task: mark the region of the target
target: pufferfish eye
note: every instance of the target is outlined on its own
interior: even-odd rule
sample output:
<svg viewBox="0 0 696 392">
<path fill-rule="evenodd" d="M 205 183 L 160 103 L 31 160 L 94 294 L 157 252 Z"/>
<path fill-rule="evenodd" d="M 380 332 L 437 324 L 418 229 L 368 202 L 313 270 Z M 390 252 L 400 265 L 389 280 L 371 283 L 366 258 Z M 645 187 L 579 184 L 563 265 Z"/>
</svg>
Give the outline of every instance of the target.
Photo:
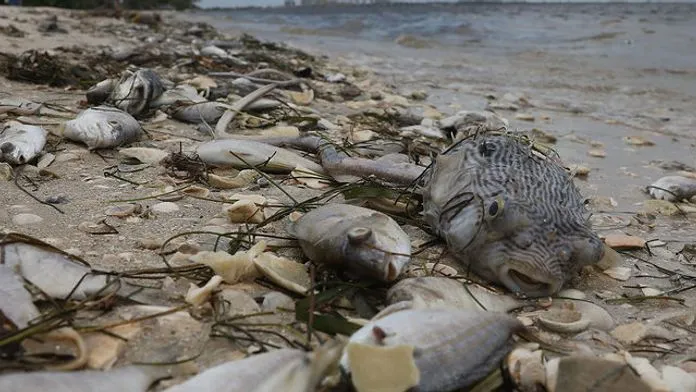
<svg viewBox="0 0 696 392">
<path fill-rule="evenodd" d="M 488 207 L 487 211 L 488 213 L 488 218 L 491 219 L 496 217 L 502 213 L 504 206 L 504 201 L 501 197 L 497 197 Z"/>
</svg>

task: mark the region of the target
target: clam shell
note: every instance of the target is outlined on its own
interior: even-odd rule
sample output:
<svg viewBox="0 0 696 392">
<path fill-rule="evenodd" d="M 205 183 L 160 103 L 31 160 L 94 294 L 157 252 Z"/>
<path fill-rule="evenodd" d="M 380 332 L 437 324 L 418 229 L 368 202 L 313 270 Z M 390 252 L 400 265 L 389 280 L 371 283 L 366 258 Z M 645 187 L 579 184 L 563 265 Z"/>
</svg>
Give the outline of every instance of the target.
<svg viewBox="0 0 696 392">
<path fill-rule="evenodd" d="M 503 313 L 452 309 L 411 309 L 394 313 L 370 322 L 352 335 L 349 342 L 390 347 L 404 345 L 415 347 L 414 361 L 420 373 L 420 380 L 417 389 L 423 392 L 452 390 L 467 387 L 488 374 L 492 370 L 498 366 L 503 358 L 512 348 L 509 336 L 523 326 L 516 319 Z M 345 352 L 341 360 L 341 366 L 349 373 L 352 363 Z"/>
</svg>

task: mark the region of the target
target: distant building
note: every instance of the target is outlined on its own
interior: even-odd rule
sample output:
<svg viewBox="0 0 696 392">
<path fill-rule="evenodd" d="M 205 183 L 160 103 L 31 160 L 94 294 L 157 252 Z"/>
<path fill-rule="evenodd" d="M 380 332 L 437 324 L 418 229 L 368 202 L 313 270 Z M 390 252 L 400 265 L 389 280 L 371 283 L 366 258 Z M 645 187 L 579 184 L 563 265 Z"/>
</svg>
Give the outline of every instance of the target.
<svg viewBox="0 0 696 392">
<path fill-rule="evenodd" d="M 294 0 L 285 0 L 284 2 L 284 6 L 289 7 L 294 7 L 296 5 Z"/>
<path fill-rule="evenodd" d="M 300 4 L 304 6 L 316 5 L 339 4 L 387 4 L 391 2 L 390 0 L 300 0 Z"/>
</svg>

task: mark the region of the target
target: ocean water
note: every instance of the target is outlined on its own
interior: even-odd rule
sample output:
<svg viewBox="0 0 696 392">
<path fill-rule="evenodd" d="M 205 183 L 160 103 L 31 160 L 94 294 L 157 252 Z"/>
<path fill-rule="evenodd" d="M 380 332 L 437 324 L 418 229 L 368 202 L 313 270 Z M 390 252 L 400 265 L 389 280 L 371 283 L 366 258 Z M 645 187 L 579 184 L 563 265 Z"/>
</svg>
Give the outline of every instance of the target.
<svg viewBox="0 0 696 392">
<path fill-rule="evenodd" d="M 586 164 L 592 168 L 591 180 L 584 184 L 587 193 L 614 197 L 622 208 L 630 209 L 645 196 L 639 190 L 665 173 L 650 164 L 658 160 L 677 160 L 696 167 L 696 4 L 676 3 L 533 3 L 460 3 L 362 6 L 306 7 L 197 12 L 191 15 L 230 32 L 247 32 L 264 39 L 283 42 L 346 64 L 370 69 L 382 80 L 405 94 L 415 90 L 425 90 L 429 94 L 428 102 L 446 115 L 461 110 L 482 110 L 489 104 L 489 96 L 522 95 L 534 103 L 534 108 L 522 109 L 536 116 L 534 122 L 516 120 L 516 112 L 501 112 L 516 129 L 539 128 L 560 137 L 556 147 L 566 162 Z M 625 137 L 636 135 L 655 142 L 652 147 L 635 147 L 625 143 Z M 607 154 L 604 159 L 588 156 L 589 140 L 600 144 Z M 576 115 L 558 108 L 572 108 Z"/>
</svg>

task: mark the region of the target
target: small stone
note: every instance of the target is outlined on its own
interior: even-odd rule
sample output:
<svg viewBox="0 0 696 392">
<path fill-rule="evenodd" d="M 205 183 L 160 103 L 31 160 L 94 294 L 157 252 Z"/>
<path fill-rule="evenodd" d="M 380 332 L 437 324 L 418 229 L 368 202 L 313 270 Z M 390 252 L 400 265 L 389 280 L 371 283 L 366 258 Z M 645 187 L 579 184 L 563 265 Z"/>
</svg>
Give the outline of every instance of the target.
<svg viewBox="0 0 696 392">
<path fill-rule="evenodd" d="M 56 157 L 54 154 L 50 153 L 46 153 L 42 155 L 42 156 L 38 161 L 36 165 L 39 169 L 44 169 L 49 166 L 55 161 Z"/>
<path fill-rule="evenodd" d="M 160 239 L 148 238 L 142 238 L 137 241 L 136 244 L 137 247 L 142 249 L 155 250 L 160 249 L 161 247 L 164 243 L 164 241 Z"/>
<path fill-rule="evenodd" d="M 34 214 L 25 213 L 21 213 L 16 215 L 12 219 L 13 223 L 21 226 L 28 225 L 37 224 L 43 221 L 43 218 L 39 216 Z"/>
<path fill-rule="evenodd" d="M 626 136 L 628 137 L 624 137 L 624 140 L 627 144 L 637 146 L 651 146 L 655 145 L 655 143 L 649 140 L 643 138 L 639 136 Z"/>
<path fill-rule="evenodd" d="M 0 164 L 0 180 L 3 181 L 8 181 L 12 180 L 14 176 L 12 167 L 7 163 L 3 162 L 1 163 Z"/>
<path fill-rule="evenodd" d="M 519 120 L 532 122 L 535 121 L 535 117 L 532 115 L 528 113 L 519 113 L 515 115 L 515 118 Z"/>
<path fill-rule="evenodd" d="M 604 237 L 604 242 L 610 247 L 614 249 L 622 250 L 627 249 L 637 249 L 644 248 L 646 244 L 645 240 L 639 237 L 627 235 L 615 234 L 611 234 Z"/>
<path fill-rule="evenodd" d="M 628 280 L 631 276 L 631 269 L 626 267 L 612 267 L 602 271 L 607 275 L 615 279 L 620 281 L 624 281 Z"/>
<path fill-rule="evenodd" d="M 261 309 L 257 302 L 248 294 L 242 291 L 231 289 L 223 289 L 218 295 L 218 299 L 224 303 L 226 307 L 226 315 L 229 317 L 252 314 L 261 312 Z M 250 322 L 247 318 L 245 321 Z"/>
<path fill-rule="evenodd" d="M 604 150 L 596 149 L 592 149 L 588 151 L 588 155 L 589 155 L 593 157 L 603 158 L 606 157 L 606 153 Z"/>
<path fill-rule="evenodd" d="M 337 74 L 331 74 L 326 76 L 326 81 L 330 83 L 338 83 L 342 82 L 346 80 L 346 76 L 344 74 L 340 73 L 335 73 Z"/>
<path fill-rule="evenodd" d="M 104 215 L 117 217 L 124 218 L 134 214 L 140 211 L 142 207 L 138 204 L 125 204 L 123 205 L 119 205 L 108 207 Z"/>
<path fill-rule="evenodd" d="M 657 289 L 649 287 L 642 287 L 641 290 L 644 296 L 648 296 L 650 297 L 654 296 L 658 296 L 662 294 L 662 290 Z"/>
<path fill-rule="evenodd" d="M 161 202 L 156 204 L 151 207 L 151 210 L 156 213 L 161 213 L 163 214 L 172 213 L 176 212 L 180 210 L 179 206 L 175 203 L 171 202 Z"/>
<path fill-rule="evenodd" d="M 589 167 L 581 165 L 576 164 L 572 164 L 568 166 L 568 169 L 573 176 L 576 177 L 585 177 L 589 174 L 591 170 Z"/>
<path fill-rule="evenodd" d="M 533 128 L 531 131 L 531 136 L 535 142 L 536 141 L 541 142 L 541 143 L 554 144 L 557 142 L 557 137 L 551 134 L 550 133 L 537 128 Z"/>
<path fill-rule="evenodd" d="M 47 238 L 43 238 L 40 240 L 54 247 L 58 248 L 62 248 L 64 245 L 64 240 L 58 238 L 54 238 L 51 237 Z"/>
<path fill-rule="evenodd" d="M 414 91 L 409 94 L 410 98 L 420 101 L 424 100 L 428 98 L 428 96 L 427 92 L 419 90 L 420 91 Z"/>
<path fill-rule="evenodd" d="M 200 250 L 200 246 L 197 241 L 191 240 L 187 240 L 187 241 L 180 245 L 177 249 L 177 251 L 183 253 L 193 255 L 193 254 L 197 254 Z"/>
</svg>

